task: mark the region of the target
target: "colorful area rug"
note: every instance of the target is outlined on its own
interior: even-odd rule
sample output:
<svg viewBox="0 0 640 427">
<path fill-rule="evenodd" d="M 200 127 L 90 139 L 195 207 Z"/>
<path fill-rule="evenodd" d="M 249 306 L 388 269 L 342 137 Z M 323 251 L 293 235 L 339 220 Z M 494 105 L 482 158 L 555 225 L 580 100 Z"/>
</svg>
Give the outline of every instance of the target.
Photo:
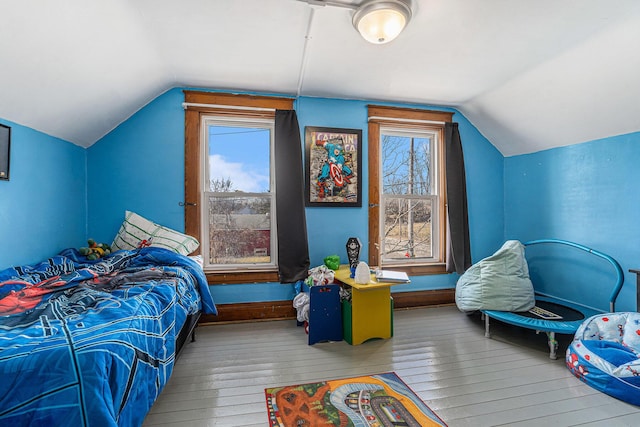
<svg viewBox="0 0 640 427">
<path fill-rule="evenodd" d="M 390 372 L 376 375 L 342 379 L 291 386 L 269 388 L 265 390 L 270 427 L 332 426 L 341 427 L 378 427 L 397 426 L 418 427 L 446 425 L 394 372 Z"/>
</svg>

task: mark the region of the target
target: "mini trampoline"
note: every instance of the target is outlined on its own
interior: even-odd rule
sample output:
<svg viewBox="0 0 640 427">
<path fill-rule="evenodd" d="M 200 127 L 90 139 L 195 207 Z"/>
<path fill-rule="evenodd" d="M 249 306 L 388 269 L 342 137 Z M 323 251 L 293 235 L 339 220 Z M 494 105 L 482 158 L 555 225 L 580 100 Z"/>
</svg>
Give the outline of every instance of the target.
<svg viewBox="0 0 640 427">
<path fill-rule="evenodd" d="M 573 335 L 587 318 L 606 312 L 577 302 L 536 293 L 535 297 L 536 305 L 532 310 L 521 312 L 516 312 L 493 310 L 479 310 L 483 313 L 485 325 L 485 337 L 490 338 L 490 318 L 512 325 L 547 333 L 551 359 L 557 359 L 557 350 L 558 344 L 555 338 L 556 333 Z M 609 306 L 610 312 L 615 312 L 615 302 L 623 284 L 624 278 L 622 270 L 617 261 L 608 255 L 579 244 L 567 241 L 555 239 L 541 239 L 524 243 L 525 247 L 542 244 L 554 244 L 571 246 L 594 256 L 604 259 L 613 267 L 615 274 L 615 279 L 612 283 L 612 289 L 609 299 Z"/>
</svg>

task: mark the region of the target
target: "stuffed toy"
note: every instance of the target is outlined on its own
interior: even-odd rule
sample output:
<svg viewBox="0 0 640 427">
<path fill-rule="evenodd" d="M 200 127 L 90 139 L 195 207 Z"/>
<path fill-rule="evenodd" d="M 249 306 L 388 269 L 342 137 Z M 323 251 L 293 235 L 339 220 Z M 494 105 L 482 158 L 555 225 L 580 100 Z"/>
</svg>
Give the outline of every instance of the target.
<svg viewBox="0 0 640 427">
<path fill-rule="evenodd" d="M 340 259 L 338 255 L 330 255 L 326 257 L 325 257 L 323 261 L 326 266 L 331 269 L 335 271 L 339 269 L 340 261 Z"/>
<path fill-rule="evenodd" d="M 88 239 L 88 247 L 83 247 L 79 248 L 79 253 L 84 256 L 85 256 L 90 260 L 95 260 L 107 255 L 111 253 L 111 249 L 110 245 L 103 243 L 97 243 L 92 239 Z"/>
</svg>

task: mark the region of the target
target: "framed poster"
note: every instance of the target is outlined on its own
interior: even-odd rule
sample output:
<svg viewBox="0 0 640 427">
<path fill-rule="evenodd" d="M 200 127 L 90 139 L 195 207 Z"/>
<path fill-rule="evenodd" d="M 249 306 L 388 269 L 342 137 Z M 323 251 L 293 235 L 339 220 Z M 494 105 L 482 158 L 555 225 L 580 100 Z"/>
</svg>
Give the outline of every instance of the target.
<svg viewBox="0 0 640 427">
<path fill-rule="evenodd" d="M 9 180 L 10 153 L 10 146 L 11 128 L 7 126 L 0 124 L 0 180 Z"/>
<path fill-rule="evenodd" d="M 337 207 L 362 207 L 362 187 L 361 174 L 362 152 L 362 131 L 358 129 L 350 129 L 319 127 L 305 127 L 305 149 L 306 157 L 305 196 L 306 206 Z"/>
</svg>

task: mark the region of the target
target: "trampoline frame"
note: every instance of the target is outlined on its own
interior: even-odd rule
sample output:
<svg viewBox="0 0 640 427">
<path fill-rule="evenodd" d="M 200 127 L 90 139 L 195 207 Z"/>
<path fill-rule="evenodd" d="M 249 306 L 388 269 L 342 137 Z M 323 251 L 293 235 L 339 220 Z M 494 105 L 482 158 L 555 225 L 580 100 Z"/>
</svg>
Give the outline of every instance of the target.
<svg viewBox="0 0 640 427">
<path fill-rule="evenodd" d="M 534 330 L 538 333 L 544 331 L 547 335 L 551 359 L 557 359 L 557 353 L 558 343 L 555 337 L 555 333 L 574 334 L 585 319 L 594 315 L 605 313 L 605 311 L 583 305 L 577 302 L 565 300 L 542 294 L 535 293 L 536 301 L 548 301 L 574 309 L 582 313 L 585 318 L 573 321 L 555 321 L 528 317 L 516 312 L 489 310 L 481 310 L 485 325 L 485 337 L 491 338 L 490 329 L 490 317 L 512 325 Z M 618 262 L 608 255 L 593 249 L 573 242 L 557 239 L 540 239 L 527 242 L 523 246 L 530 246 L 540 244 L 560 244 L 570 246 L 592 254 L 605 260 L 613 266 L 616 274 L 616 281 L 609 299 L 610 312 L 615 312 L 615 303 L 624 282 L 624 277 L 622 269 Z"/>
</svg>

